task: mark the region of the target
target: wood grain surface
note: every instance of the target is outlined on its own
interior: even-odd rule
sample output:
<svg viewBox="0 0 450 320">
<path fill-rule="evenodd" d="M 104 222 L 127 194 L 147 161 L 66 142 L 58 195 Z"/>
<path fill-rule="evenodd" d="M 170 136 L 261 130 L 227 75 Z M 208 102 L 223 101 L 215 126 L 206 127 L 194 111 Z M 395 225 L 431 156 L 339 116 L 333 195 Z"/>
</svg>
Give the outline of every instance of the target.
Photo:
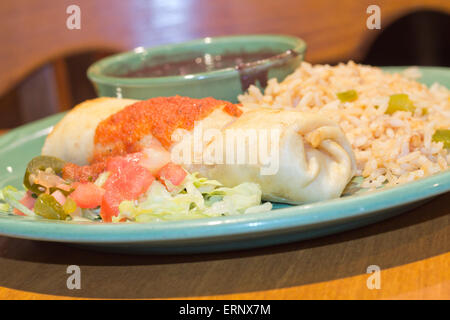
<svg viewBox="0 0 450 320">
<path fill-rule="evenodd" d="M 65 12 L 68 6 L 75 3 L 71 0 L 20 0 L 1 0 L 0 5 L 0 69 L 0 95 L 4 93 L 36 68 L 59 57 L 91 50 L 127 50 L 139 46 L 153 46 L 158 44 L 179 42 L 202 37 L 223 35 L 263 33 L 288 34 L 302 37 L 308 44 L 306 59 L 312 63 L 341 61 L 363 58 L 369 45 L 381 30 L 369 30 L 366 26 L 368 6 L 374 4 L 373 0 L 276 0 L 153 0 L 149 1 L 135 0 L 80 0 L 75 2 L 81 9 L 81 29 L 69 30 L 66 26 L 66 21 L 70 15 Z M 381 8 L 381 29 L 399 17 L 418 9 L 435 9 L 450 13 L 450 0 L 379 0 L 375 2 Z"/>
<path fill-rule="evenodd" d="M 306 241 L 251 250 L 221 253 L 171 256 L 155 255 L 142 256 L 101 253 L 54 243 L 41 242 L 0 237 L 0 299 L 81 299 L 86 298 L 191 299 L 450 299 L 450 192 L 408 212 L 373 225 L 339 234 Z M 67 267 L 73 264 L 81 267 L 81 290 L 67 290 Z M 371 265 L 378 265 L 381 269 L 381 288 L 369 290 L 367 286 L 367 268 Z"/>
</svg>

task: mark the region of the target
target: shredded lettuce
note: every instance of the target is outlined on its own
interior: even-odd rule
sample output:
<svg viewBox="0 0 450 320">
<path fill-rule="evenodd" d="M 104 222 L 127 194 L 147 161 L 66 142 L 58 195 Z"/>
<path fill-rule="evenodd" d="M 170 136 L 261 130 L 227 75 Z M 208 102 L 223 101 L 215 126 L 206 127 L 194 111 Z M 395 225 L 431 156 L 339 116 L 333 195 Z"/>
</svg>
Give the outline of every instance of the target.
<svg viewBox="0 0 450 320">
<path fill-rule="evenodd" d="M 8 212 L 12 211 L 12 209 L 10 205 L 5 201 L 5 198 L 3 194 L 3 190 L 1 190 L 0 193 L 0 211 L 8 213 Z"/>
<path fill-rule="evenodd" d="M 110 175 L 110 172 L 106 171 L 102 173 L 101 173 L 95 181 L 94 184 L 100 187 L 102 187 L 103 186 Z"/>
<path fill-rule="evenodd" d="M 259 185 L 254 183 L 243 183 L 232 188 L 224 187 L 220 182 L 201 177 L 197 173 L 188 174 L 181 185 L 175 186 L 166 180 L 162 182 L 155 180 L 147 191 L 138 200 L 130 201 L 122 201 L 119 206 L 119 215 L 113 218 L 113 222 L 133 221 L 140 222 L 169 221 L 183 220 L 230 215 L 236 215 L 248 213 L 257 213 L 271 210 L 273 205 L 269 202 L 261 204 L 262 191 Z M 14 207 L 28 216 L 40 218 L 32 211 L 19 202 L 25 195 L 25 190 L 20 191 L 10 185 L 0 190 L 0 211 L 13 214 Z M 66 219 L 74 221 L 100 221 L 99 208 L 93 209 L 84 209 L 79 208 Z M 95 183 L 102 186 L 110 173 L 105 173 L 99 176 Z"/>
<path fill-rule="evenodd" d="M 188 174 L 182 184 L 176 187 L 172 186 L 167 189 L 163 184 L 157 181 L 153 182 L 149 189 L 139 200 L 133 201 L 122 201 L 119 207 L 119 215 L 113 218 L 113 222 L 117 222 L 121 221 L 125 218 L 129 221 L 143 222 L 158 221 L 170 221 L 192 219 L 207 217 L 211 217 L 249 213 L 253 213 L 271 210 L 272 206 L 269 202 L 261 205 L 261 197 L 262 193 L 259 185 L 254 183 L 243 183 L 233 188 L 223 187 L 221 183 L 215 180 L 209 180 L 203 177 L 198 177 L 198 173 Z"/>
<path fill-rule="evenodd" d="M 18 190 L 11 186 L 7 186 L 0 190 L 0 212 L 11 214 L 14 214 L 14 208 L 20 211 L 26 215 L 31 217 L 38 218 L 42 218 L 34 213 L 34 212 L 19 202 L 24 196 L 26 192 L 25 190 Z M 79 216 L 74 215 L 67 218 L 67 220 L 80 221 L 100 221 L 99 209 L 83 209 L 77 208 L 79 211 Z"/>
<path fill-rule="evenodd" d="M 15 188 L 11 186 L 7 186 L 0 190 L 0 211 L 8 213 L 13 213 L 13 208 L 17 209 L 26 215 L 34 217 L 36 216 L 34 212 L 19 202 L 25 194 L 24 190 L 20 191 Z"/>
</svg>

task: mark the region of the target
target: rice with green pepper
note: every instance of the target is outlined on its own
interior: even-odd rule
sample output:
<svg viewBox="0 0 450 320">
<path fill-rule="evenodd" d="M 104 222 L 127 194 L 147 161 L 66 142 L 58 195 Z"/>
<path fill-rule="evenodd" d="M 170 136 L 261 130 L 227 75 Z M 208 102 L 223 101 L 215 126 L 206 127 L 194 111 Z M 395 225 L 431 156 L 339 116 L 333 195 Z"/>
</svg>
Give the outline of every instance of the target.
<svg viewBox="0 0 450 320">
<path fill-rule="evenodd" d="M 353 147 L 357 163 L 357 174 L 364 177 L 363 187 L 375 188 L 383 184 L 392 185 L 408 182 L 448 169 L 450 161 L 448 136 L 450 127 L 450 90 L 436 83 L 429 87 L 414 80 L 420 77 L 418 68 L 409 68 L 401 74 L 387 74 L 379 68 L 356 64 L 351 62 L 335 66 L 323 65 L 312 65 L 304 61 L 297 70 L 280 83 L 275 79 L 270 79 L 264 94 L 255 86 L 251 86 L 246 94 L 239 96 L 240 102 L 246 107 L 291 108 L 320 114 L 339 123 Z"/>
</svg>

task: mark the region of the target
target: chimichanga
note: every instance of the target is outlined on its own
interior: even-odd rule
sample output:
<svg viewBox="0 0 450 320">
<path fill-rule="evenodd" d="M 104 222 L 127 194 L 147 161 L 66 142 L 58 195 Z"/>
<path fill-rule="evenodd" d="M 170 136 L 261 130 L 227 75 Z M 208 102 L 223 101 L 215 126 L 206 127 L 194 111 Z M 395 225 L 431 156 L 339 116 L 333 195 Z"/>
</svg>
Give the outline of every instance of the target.
<svg viewBox="0 0 450 320">
<path fill-rule="evenodd" d="M 355 173 L 355 161 L 351 146 L 342 131 L 336 123 L 312 114 L 282 110 L 256 109 L 246 110 L 239 106 L 210 98 L 196 99 L 178 97 L 156 98 L 145 101 L 109 98 L 99 98 L 85 102 L 71 110 L 55 127 L 44 143 L 42 154 L 54 156 L 79 165 L 86 165 L 102 161 L 111 156 L 149 150 L 148 156 L 161 157 L 159 150 L 170 152 L 172 161 L 180 163 L 190 172 L 198 172 L 209 179 L 216 179 L 226 186 L 232 187 L 244 182 L 258 183 L 263 191 L 262 199 L 290 203 L 305 203 L 338 197 Z M 226 137 L 234 133 L 234 146 Z M 204 134 L 199 139 L 198 134 Z"/>
</svg>

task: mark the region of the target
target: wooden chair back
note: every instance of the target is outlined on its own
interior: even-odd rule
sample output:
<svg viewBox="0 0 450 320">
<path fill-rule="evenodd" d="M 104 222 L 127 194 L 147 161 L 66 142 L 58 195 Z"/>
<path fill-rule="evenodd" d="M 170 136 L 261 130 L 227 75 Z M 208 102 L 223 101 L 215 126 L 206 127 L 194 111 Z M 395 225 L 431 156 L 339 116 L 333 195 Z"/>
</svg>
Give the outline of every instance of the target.
<svg viewBox="0 0 450 320">
<path fill-rule="evenodd" d="M 39 67 L 50 63 L 51 69 L 43 79 L 53 78 L 56 88 L 57 111 L 69 108 L 72 104 L 67 78 L 68 71 L 62 58 L 68 55 L 93 50 L 123 51 L 139 46 L 152 46 L 157 44 L 178 42 L 208 36 L 261 33 L 276 33 L 289 34 L 301 37 L 308 43 L 308 49 L 306 59 L 311 62 L 333 62 L 350 59 L 360 59 L 379 30 L 370 30 L 366 27 L 367 9 L 373 0 L 300 0 L 296 1 L 288 0 L 149 0 L 81 0 L 77 1 L 31 0 L 1 0 L 0 5 L 0 97 L 9 91 Z M 381 27 L 385 26 L 398 17 L 420 8 L 436 9 L 450 12 L 450 0 L 378 0 L 377 4 L 381 10 Z M 80 29 L 68 29 L 66 23 L 71 14 L 66 9 L 75 3 L 79 6 L 81 15 Z"/>
</svg>

